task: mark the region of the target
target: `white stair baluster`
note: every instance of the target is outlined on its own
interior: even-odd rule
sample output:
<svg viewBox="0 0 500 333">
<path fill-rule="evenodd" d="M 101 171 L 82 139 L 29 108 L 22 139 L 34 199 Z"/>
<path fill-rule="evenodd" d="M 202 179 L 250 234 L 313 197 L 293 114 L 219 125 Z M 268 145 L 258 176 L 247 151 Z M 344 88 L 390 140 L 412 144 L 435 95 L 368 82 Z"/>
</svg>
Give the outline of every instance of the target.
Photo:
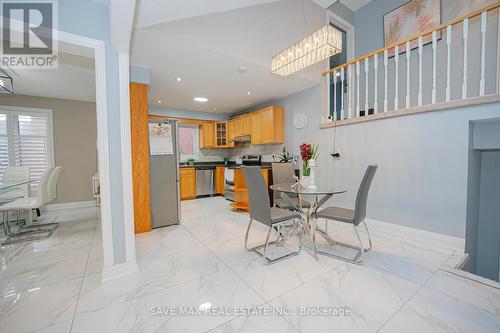
<svg viewBox="0 0 500 333">
<path fill-rule="evenodd" d="M 348 98 L 347 102 L 348 106 L 348 119 L 352 118 L 352 114 L 353 114 L 352 110 L 353 106 L 352 99 L 352 65 L 348 65 L 347 70 L 347 74 L 348 78 L 347 85 Z"/>
<path fill-rule="evenodd" d="M 399 83 L 398 81 L 399 77 L 399 69 L 398 71 L 399 65 L 399 47 L 397 46 L 395 46 L 395 91 L 394 106 L 394 110 L 397 111 L 399 107 L 398 87 Z"/>
<path fill-rule="evenodd" d="M 378 79 L 378 54 L 375 54 L 374 57 L 374 114 L 377 114 L 378 112 Z"/>
<path fill-rule="evenodd" d="M 419 107 L 422 106 L 422 63 L 423 43 L 423 39 L 421 35 L 418 39 L 418 46 L 419 64 L 419 68 L 418 66 L 419 73 L 419 77 L 418 96 L 418 105 Z"/>
<path fill-rule="evenodd" d="M 341 120 L 343 120 L 345 119 L 344 100 L 344 67 L 342 67 L 340 71 L 341 75 L 340 77 L 341 83 L 341 93 L 340 91 L 341 97 Z"/>
<path fill-rule="evenodd" d="M 359 79 L 360 75 L 360 62 L 357 62 L 356 65 L 356 80 L 357 90 L 356 99 L 357 97 L 356 106 L 356 117 L 359 117 L 360 115 L 360 89 L 359 85 L 360 81 Z"/>
<path fill-rule="evenodd" d="M 387 76 L 388 68 L 387 70 L 388 62 L 388 54 L 387 50 L 384 50 L 384 112 L 387 112 L 388 110 L 388 87 Z"/>
<path fill-rule="evenodd" d="M 410 43 L 408 40 L 406 43 L 406 80 L 407 78 L 406 87 L 406 108 L 410 108 L 410 64 L 411 56 Z"/>
<path fill-rule="evenodd" d="M 436 102 L 437 89 L 436 84 L 436 73 L 437 53 L 437 35 L 436 31 L 432 31 L 432 42 L 433 60 L 432 81 L 432 104 L 435 104 Z"/>
<path fill-rule="evenodd" d="M 368 91 L 369 67 L 369 59 L 367 58 L 366 57 L 364 61 L 365 67 L 365 116 L 369 115 L 368 114 L 368 110 L 369 106 L 368 101 Z"/>
<path fill-rule="evenodd" d="M 468 75 L 467 66 L 468 58 L 467 60 L 468 54 L 468 19 L 463 20 L 463 45 L 464 49 L 463 58 L 463 74 L 462 95 L 462 99 L 468 98 L 467 97 L 467 85 Z"/>
<path fill-rule="evenodd" d="M 447 26 L 447 41 L 446 39 L 447 46 L 447 69 L 446 88 L 446 102 L 449 102 L 451 98 L 451 37 L 451 26 Z"/>
<path fill-rule="evenodd" d="M 333 71 L 333 76 L 334 92 L 333 96 L 334 100 L 334 108 L 333 117 L 336 121 L 337 119 L 337 71 Z"/>
<path fill-rule="evenodd" d="M 481 14 L 481 55 L 480 76 L 480 87 L 479 94 L 480 96 L 484 96 L 485 92 L 485 46 L 486 42 L 487 20 L 487 13 L 486 11 Z"/>
</svg>

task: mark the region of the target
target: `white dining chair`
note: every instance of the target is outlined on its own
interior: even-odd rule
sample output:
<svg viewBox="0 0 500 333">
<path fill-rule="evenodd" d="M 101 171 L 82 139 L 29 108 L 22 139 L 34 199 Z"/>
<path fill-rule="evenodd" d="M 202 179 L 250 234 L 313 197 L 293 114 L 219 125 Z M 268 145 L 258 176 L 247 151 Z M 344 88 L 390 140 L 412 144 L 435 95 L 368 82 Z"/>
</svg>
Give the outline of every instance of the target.
<svg viewBox="0 0 500 333">
<path fill-rule="evenodd" d="M 57 198 L 57 186 L 61 173 L 62 175 L 63 167 L 61 166 L 57 166 L 53 171 L 50 177 L 48 187 L 48 199 L 47 203 L 52 202 Z"/>
<path fill-rule="evenodd" d="M 22 166 L 9 166 L 5 168 L 4 173 L 2 179 L 3 183 L 28 182 L 30 179 L 30 168 Z M 20 198 L 28 198 L 30 195 L 30 184 L 26 184 L 10 188 L 5 190 L 0 193 L 0 203 L 4 203 L 8 202 L 13 201 Z"/>
<path fill-rule="evenodd" d="M 12 232 L 9 220 L 9 211 L 17 211 L 19 220 L 19 212 L 25 211 L 29 213 L 34 209 L 38 209 L 44 206 L 49 200 L 49 194 L 48 187 L 51 176 L 55 168 L 53 167 L 47 167 L 44 171 L 41 177 L 36 197 L 23 198 L 1 205 L 0 206 L 0 211 L 2 214 L 4 230 L 7 238 L 2 244 L 3 245 L 49 237 L 58 225 L 57 223 L 38 224 L 29 226 L 25 226 L 20 229 L 20 231 Z"/>
</svg>

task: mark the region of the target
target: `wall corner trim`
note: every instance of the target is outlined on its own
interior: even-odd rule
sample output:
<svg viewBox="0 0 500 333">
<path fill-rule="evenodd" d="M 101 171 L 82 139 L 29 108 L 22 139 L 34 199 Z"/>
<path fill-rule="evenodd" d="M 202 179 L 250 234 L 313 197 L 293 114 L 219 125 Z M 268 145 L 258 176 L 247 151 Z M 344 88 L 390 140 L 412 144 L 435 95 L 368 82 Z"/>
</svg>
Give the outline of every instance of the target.
<svg viewBox="0 0 500 333">
<path fill-rule="evenodd" d="M 136 260 L 110 266 L 105 266 L 102 271 L 101 282 L 104 283 L 108 281 L 128 275 L 136 273 L 139 271 L 138 266 Z"/>
</svg>

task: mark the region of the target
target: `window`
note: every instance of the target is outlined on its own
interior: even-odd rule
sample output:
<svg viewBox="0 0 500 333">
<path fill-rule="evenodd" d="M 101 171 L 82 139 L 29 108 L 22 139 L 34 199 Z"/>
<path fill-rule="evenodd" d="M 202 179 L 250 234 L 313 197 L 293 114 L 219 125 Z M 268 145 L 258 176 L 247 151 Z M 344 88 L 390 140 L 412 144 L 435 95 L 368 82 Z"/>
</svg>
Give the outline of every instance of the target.
<svg viewBox="0 0 500 333">
<path fill-rule="evenodd" d="M 197 125 L 179 124 L 179 140 L 180 160 L 186 160 L 192 158 L 197 159 L 199 156 L 199 129 Z"/>
<path fill-rule="evenodd" d="M 30 109 L 4 106 L 0 106 L 0 180 L 3 176 L 4 171 L 7 166 L 25 166 L 30 167 L 31 180 L 39 180 L 44 170 L 48 166 L 53 165 L 52 117 L 52 110 Z M 36 183 L 32 185 L 32 190 L 36 190 Z"/>
</svg>

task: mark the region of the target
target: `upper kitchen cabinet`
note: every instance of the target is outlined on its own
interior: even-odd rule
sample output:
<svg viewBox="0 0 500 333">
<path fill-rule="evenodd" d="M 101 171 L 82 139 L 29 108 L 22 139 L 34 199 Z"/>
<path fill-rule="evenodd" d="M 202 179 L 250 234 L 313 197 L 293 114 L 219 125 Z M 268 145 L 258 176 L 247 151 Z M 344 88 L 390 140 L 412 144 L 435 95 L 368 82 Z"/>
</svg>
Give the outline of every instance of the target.
<svg viewBox="0 0 500 333">
<path fill-rule="evenodd" d="M 227 137 L 227 122 L 216 122 L 215 125 L 216 132 L 215 133 L 216 138 L 215 139 L 216 143 L 216 147 L 220 148 L 224 148 L 227 147 L 227 142 L 228 144 Z"/>
<path fill-rule="evenodd" d="M 250 114 L 245 114 L 238 116 L 233 119 L 232 120 L 234 124 L 234 137 L 238 137 L 251 134 L 251 119 Z"/>
<path fill-rule="evenodd" d="M 235 136 L 234 133 L 235 133 L 234 130 L 235 121 L 233 120 L 228 120 L 226 125 L 226 129 L 227 147 L 234 147 L 234 143 L 233 141 Z"/>
<path fill-rule="evenodd" d="M 251 140 L 252 144 L 271 144 L 284 143 L 284 111 L 282 107 L 278 106 L 271 106 L 251 113 Z"/>
<path fill-rule="evenodd" d="M 213 122 L 205 121 L 207 122 L 203 122 L 200 126 L 200 148 L 215 148 L 216 146 L 216 140 L 215 123 Z"/>
</svg>

